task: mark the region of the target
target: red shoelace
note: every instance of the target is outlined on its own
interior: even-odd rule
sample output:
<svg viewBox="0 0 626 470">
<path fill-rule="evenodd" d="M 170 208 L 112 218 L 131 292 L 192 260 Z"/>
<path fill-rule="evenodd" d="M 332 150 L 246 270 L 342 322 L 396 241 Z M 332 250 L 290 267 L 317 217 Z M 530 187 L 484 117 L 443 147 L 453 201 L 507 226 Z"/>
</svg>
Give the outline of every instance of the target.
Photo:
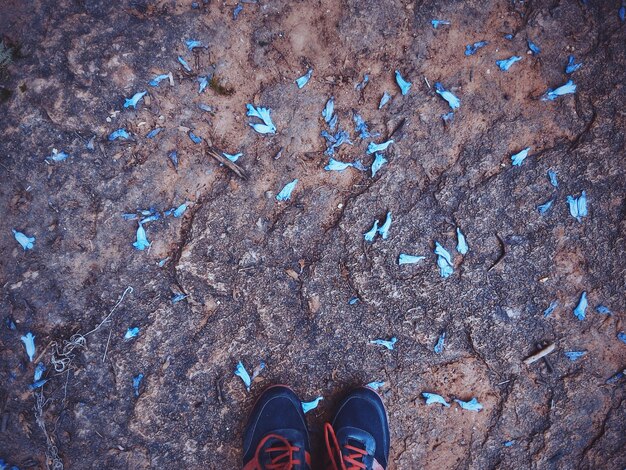
<svg viewBox="0 0 626 470">
<path fill-rule="evenodd" d="M 355 447 L 348 444 L 343 448 L 350 453 L 343 455 L 333 428 L 330 423 L 325 423 L 324 429 L 327 453 L 329 458 L 330 470 L 359 470 L 366 469 L 366 465 L 362 462 L 362 458 L 367 455 L 366 450 Z"/>
<path fill-rule="evenodd" d="M 300 451 L 300 447 L 292 446 L 288 440 L 281 436 L 276 434 L 268 434 L 258 444 L 254 459 L 255 463 L 254 469 L 263 470 L 292 470 L 301 464 L 300 460 L 296 459 L 293 454 Z M 278 454 L 274 456 L 270 455 L 271 462 L 263 467 L 261 465 L 261 452 L 269 454 Z M 269 439 L 275 439 L 280 442 L 266 448 L 262 448 Z"/>
</svg>

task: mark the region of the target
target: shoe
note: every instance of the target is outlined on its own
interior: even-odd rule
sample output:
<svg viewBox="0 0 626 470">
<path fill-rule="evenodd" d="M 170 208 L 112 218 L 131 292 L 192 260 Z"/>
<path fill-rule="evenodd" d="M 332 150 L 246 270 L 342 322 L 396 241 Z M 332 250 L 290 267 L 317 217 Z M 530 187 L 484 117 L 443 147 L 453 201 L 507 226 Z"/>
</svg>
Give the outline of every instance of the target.
<svg viewBox="0 0 626 470">
<path fill-rule="evenodd" d="M 331 424 L 325 423 L 325 436 L 327 456 L 327 470 L 384 470 L 387 466 L 390 442 L 388 421 L 384 405 L 379 395 L 369 388 L 362 387 L 352 391 L 341 403 Z"/>
<path fill-rule="evenodd" d="M 301 403 L 297 396 L 289 387 L 277 385 L 266 389 L 257 401 L 252 411 L 245 429 L 243 438 L 244 462 L 243 470 L 310 470 L 311 466 L 309 439 L 305 418 Z"/>
</svg>

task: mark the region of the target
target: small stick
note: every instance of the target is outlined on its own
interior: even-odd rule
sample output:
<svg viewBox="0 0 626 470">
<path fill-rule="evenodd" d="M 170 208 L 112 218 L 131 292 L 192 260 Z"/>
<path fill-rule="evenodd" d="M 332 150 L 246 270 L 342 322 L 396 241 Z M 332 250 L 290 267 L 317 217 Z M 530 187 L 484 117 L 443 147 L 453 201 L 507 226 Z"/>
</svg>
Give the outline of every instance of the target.
<svg viewBox="0 0 626 470">
<path fill-rule="evenodd" d="M 555 348 L 555 344 L 553 343 L 536 353 L 523 360 L 524 364 L 529 365 L 543 358 L 547 355 L 551 353 Z"/>
<path fill-rule="evenodd" d="M 501 245 L 502 250 L 501 254 L 497 260 L 495 262 L 488 270 L 489 272 L 502 262 L 505 257 L 507 253 L 506 245 L 498 233 L 496 233 L 496 236 Z"/>
<path fill-rule="evenodd" d="M 544 359 L 543 360 L 549 373 L 553 373 L 554 371 L 551 362 L 548 358 L 547 356 L 542 358 Z M 536 343 L 536 347 L 539 348 L 545 347 L 547 344 L 546 342 Z"/>
<path fill-rule="evenodd" d="M 209 146 L 209 144 L 205 142 L 206 153 L 222 164 L 228 168 L 244 180 L 247 180 L 248 178 L 246 174 L 242 168 L 235 163 L 224 157 L 213 147 Z"/>
</svg>

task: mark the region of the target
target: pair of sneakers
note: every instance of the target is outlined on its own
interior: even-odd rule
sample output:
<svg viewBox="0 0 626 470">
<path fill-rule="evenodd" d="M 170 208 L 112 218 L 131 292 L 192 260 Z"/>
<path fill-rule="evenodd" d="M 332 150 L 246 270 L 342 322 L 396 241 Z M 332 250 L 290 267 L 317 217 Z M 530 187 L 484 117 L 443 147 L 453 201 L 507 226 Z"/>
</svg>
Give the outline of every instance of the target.
<svg viewBox="0 0 626 470">
<path fill-rule="evenodd" d="M 243 438 L 244 464 L 243 470 L 312 470 L 307 426 L 301 402 L 295 393 L 288 386 L 276 385 L 267 389 L 256 402 L 245 429 Z M 390 441 L 386 411 L 379 395 L 371 389 L 362 386 L 350 392 L 340 404 L 331 423 L 326 423 L 324 427 L 325 447 L 325 470 L 384 470 L 387 466 Z"/>
</svg>

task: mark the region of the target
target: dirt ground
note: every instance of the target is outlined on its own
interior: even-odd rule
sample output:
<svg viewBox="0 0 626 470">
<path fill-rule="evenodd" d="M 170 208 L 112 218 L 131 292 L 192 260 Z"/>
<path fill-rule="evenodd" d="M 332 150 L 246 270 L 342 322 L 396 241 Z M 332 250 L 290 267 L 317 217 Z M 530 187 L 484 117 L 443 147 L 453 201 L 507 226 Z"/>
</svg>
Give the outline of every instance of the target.
<svg viewBox="0 0 626 470">
<path fill-rule="evenodd" d="M 331 417 L 334 404 L 348 388 L 380 379 L 391 423 L 391 469 L 623 469 L 626 465 L 625 379 L 607 380 L 626 367 L 626 346 L 616 335 L 625 330 L 626 128 L 626 24 L 619 18 L 620 1 L 505 1 L 427 2 L 358 0 L 245 2 L 237 20 L 232 17 L 236 2 L 190 1 L 3 0 L 0 4 L 0 33 L 13 58 L 0 77 L 0 236 L 2 293 L 0 303 L 0 458 L 20 468 L 123 469 L 234 469 L 240 466 L 242 427 L 255 398 L 271 383 L 289 383 L 303 400 L 325 397 L 309 415 L 314 447 L 321 446 L 321 424 Z M 377 176 L 350 167 L 342 172 L 325 172 L 322 108 L 333 95 L 340 128 L 349 131 L 354 146 L 341 146 L 335 158 L 371 165 L 373 158 L 353 129 L 352 110 L 360 112 L 378 141 L 394 138 Z M 162 212 L 186 201 L 189 207 L 181 218 L 167 217 L 144 225 L 152 247 L 142 252 L 132 248 L 138 223 L 121 215 L 150 207 Z M 188 130 L 226 153 L 244 153 L 238 162 L 249 178 L 244 181 L 189 139 Z M 248 126 L 245 103 L 270 107 L 277 134 L 259 135 Z M 35 392 L 29 390 L 36 362 L 30 363 L 19 336 L 32 331 L 48 382 Z M 436 392 L 448 400 L 477 398 L 485 408 L 478 412 L 425 404 L 421 392 Z M 366 243 L 362 235 L 389 211 L 394 215 L 388 239 Z M 440 278 L 433 249 L 436 240 L 453 254 L 454 275 Z M 586 191 L 590 213 L 579 222 L 569 214 L 566 197 Z M 437 80 L 462 100 L 449 125 L 440 118 L 451 109 L 433 88 Z M 267 365 L 248 392 L 233 370 L 240 359 L 250 372 L 263 360 Z M 577 93 L 546 102 L 538 98 L 572 78 Z M 522 364 L 544 342 L 557 345 L 546 363 Z M 24 251 L 13 237 L 12 228 L 36 238 L 33 250 Z M 276 193 L 295 177 L 299 181 L 289 202 L 277 202 Z M 587 317 L 581 322 L 572 313 L 583 291 L 588 295 Z M 471 251 L 463 256 L 455 251 L 457 226 L 464 231 Z M 397 68 L 413 85 L 403 97 L 393 78 Z M 372 338 L 399 338 L 393 352 L 369 343 Z M 399 253 L 427 256 L 419 264 L 398 266 Z M 520 167 L 512 167 L 510 156 L 528 146 L 532 151 Z M 503 73 L 494 62 L 514 55 L 524 58 Z M 128 129 L 131 140 L 110 142 L 106 137 L 119 127 Z M 136 110 L 123 108 L 124 99 L 148 90 Z M 570 76 L 563 72 L 570 54 L 584 65 Z M 211 86 L 199 94 L 197 77 L 213 72 Z M 301 90 L 293 82 L 312 67 L 312 80 Z M 465 57 L 465 45 L 484 40 L 490 44 Z M 66 161 L 45 161 L 55 148 L 71 155 Z M 201 40 L 207 47 L 188 52 L 185 39 Z M 554 196 L 554 206 L 542 216 L 535 207 Z M 156 88 L 147 84 L 156 74 L 173 73 Z M 126 328 L 140 326 L 139 337 L 124 341 Z M 443 331 L 447 338 L 441 355 L 432 350 Z M 563 352 L 583 350 L 588 354 L 573 362 Z M 393 95 L 389 105 L 377 109 L 384 90 Z M 538 56 L 528 53 L 527 38 L 542 48 Z M 558 189 L 546 177 L 549 168 L 558 172 Z M 560 304 L 547 319 L 542 313 L 554 299 Z M 371 80 L 362 91 L 354 89 L 367 72 Z M 187 74 L 176 59 L 184 56 L 193 71 Z M 136 397 L 132 377 L 145 375 Z M 175 149 L 180 163 L 176 169 L 167 156 Z M 154 139 L 145 138 L 154 127 L 165 128 Z M 595 313 L 598 305 L 608 306 L 612 315 Z M 170 298 L 180 292 L 188 296 L 175 304 Z M 431 19 L 451 21 L 435 29 Z"/>
</svg>

